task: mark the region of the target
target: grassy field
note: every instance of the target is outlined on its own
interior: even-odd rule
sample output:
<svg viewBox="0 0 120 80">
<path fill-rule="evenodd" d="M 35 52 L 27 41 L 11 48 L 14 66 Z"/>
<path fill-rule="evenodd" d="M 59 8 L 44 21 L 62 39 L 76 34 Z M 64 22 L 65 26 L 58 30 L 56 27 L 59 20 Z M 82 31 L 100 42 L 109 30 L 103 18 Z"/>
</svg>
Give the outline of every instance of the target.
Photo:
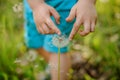
<svg viewBox="0 0 120 80">
<path fill-rule="evenodd" d="M 22 0 L 16 0 L 12 1 L 8 0 L 0 0 L 0 80 L 36 80 L 39 78 L 35 76 L 45 74 L 44 72 L 46 64 L 44 61 L 45 60 L 41 57 L 37 57 L 37 55 L 33 54 L 35 51 L 27 49 L 24 43 L 24 39 L 23 34 L 24 36 L 24 32 L 23 7 Z M 80 54 L 82 55 L 86 58 L 85 54 L 89 55 L 90 54 L 93 56 L 89 56 L 89 64 L 90 64 L 95 67 L 99 65 L 99 70 L 102 74 L 101 76 L 105 79 L 100 79 L 103 80 L 120 80 L 120 0 L 97 0 L 96 7 L 97 7 L 98 17 L 98 22 L 96 26 L 96 31 L 93 33 L 85 37 L 84 38 L 77 35 L 74 41 L 74 44 L 79 46 L 81 48 L 77 50 L 75 46 L 71 46 L 71 51 L 76 51 L 84 54 Z M 83 80 L 96 80 L 98 79 L 86 73 L 82 76 Z M 71 80 L 77 80 L 75 79 L 71 78 L 73 79 Z M 69 76 L 72 77 L 74 76 Z"/>
</svg>

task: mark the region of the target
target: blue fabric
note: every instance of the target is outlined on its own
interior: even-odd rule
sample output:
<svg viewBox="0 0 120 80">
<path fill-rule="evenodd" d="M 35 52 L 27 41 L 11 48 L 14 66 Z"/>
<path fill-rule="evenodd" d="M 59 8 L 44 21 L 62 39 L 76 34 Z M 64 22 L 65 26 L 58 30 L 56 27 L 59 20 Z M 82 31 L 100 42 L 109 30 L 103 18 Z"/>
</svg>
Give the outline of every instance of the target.
<svg viewBox="0 0 120 80">
<path fill-rule="evenodd" d="M 46 50 L 53 53 L 57 53 L 58 52 L 58 48 L 53 45 L 52 46 L 51 48 L 52 39 L 52 35 L 43 35 L 38 32 L 36 28 L 36 26 L 34 22 L 32 11 L 30 7 L 27 2 L 27 0 L 24 0 L 24 9 L 25 25 L 25 42 L 27 46 L 27 47 L 32 48 L 39 48 L 43 47 Z M 77 1 L 78 0 L 45 0 L 45 2 L 49 5 L 53 7 L 57 10 L 60 15 L 61 19 L 60 17 L 60 23 L 59 25 L 55 23 L 55 20 L 53 16 L 51 16 L 51 18 L 56 25 L 61 31 L 62 33 L 68 35 L 68 37 L 70 33 L 72 28 L 75 21 L 74 19 L 73 21 L 68 23 L 68 22 L 65 21 L 66 17 L 68 16 L 70 11 L 72 7 Z M 68 51 L 68 48 L 66 47 L 62 48 L 61 49 L 61 53 L 64 53 Z"/>
</svg>

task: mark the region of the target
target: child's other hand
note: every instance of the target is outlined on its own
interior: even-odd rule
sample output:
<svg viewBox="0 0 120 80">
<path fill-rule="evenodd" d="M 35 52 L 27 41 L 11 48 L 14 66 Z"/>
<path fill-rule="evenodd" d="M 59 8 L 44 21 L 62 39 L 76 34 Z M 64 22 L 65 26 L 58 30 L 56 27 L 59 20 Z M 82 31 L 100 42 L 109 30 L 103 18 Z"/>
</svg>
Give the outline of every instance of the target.
<svg viewBox="0 0 120 80">
<path fill-rule="evenodd" d="M 61 34 L 60 30 L 58 29 L 51 19 L 50 16 L 54 16 L 55 19 L 57 24 L 61 23 L 60 22 L 59 19 L 60 21 L 60 17 L 58 13 L 54 8 L 50 6 L 45 3 L 42 3 L 40 4 L 33 9 L 33 12 L 34 20 L 36 24 L 38 32 L 42 33 L 43 34 L 53 34 L 54 33 Z"/>
<path fill-rule="evenodd" d="M 79 33 L 81 36 L 85 36 L 85 35 L 89 34 L 89 33 L 94 31 L 97 18 L 97 15 L 96 10 L 94 4 L 94 2 L 91 2 L 94 0 L 80 0 L 76 3 L 78 4 L 75 4 L 71 10 L 70 14 L 69 15 L 66 19 L 66 21 L 70 22 L 71 21 L 76 17 L 76 22 L 74 24 L 73 28 L 69 37 L 70 40 L 72 40 L 75 35 L 79 30 L 80 27 L 83 23 L 84 29 L 84 30 L 79 32 Z"/>
</svg>

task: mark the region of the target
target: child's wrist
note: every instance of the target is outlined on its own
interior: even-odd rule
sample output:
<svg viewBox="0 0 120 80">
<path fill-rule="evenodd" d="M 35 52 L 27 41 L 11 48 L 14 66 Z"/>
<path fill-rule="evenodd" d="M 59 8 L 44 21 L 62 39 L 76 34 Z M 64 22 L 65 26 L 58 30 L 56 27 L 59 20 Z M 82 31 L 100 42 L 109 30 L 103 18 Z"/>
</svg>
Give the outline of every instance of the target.
<svg viewBox="0 0 120 80">
<path fill-rule="evenodd" d="M 32 0 L 28 0 L 29 3 L 31 8 L 32 8 L 32 10 L 36 9 L 37 7 L 45 3 L 44 0 L 34 0 L 34 3 Z"/>
<path fill-rule="evenodd" d="M 38 8 L 44 4 L 44 2 L 40 2 L 36 4 L 37 5 L 32 6 L 32 10 L 34 10 Z"/>
</svg>

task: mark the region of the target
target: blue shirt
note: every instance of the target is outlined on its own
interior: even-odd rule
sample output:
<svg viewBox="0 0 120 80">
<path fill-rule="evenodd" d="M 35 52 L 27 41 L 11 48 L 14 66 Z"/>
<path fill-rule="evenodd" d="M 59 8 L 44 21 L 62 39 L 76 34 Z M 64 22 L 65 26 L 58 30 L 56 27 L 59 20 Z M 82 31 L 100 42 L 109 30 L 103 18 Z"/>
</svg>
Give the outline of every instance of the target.
<svg viewBox="0 0 120 80">
<path fill-rule="evenodd" d="M 70 10 L 78 0 L 45 0 L 45 2 L 49 5 L 53 7 L 58 11 L 70 11 Z M 24 0 L 24 7 L 26 11 L 24 12 L 32 12 L 32 11 L 27 1 L 28 0 Z"/>
</svg>

